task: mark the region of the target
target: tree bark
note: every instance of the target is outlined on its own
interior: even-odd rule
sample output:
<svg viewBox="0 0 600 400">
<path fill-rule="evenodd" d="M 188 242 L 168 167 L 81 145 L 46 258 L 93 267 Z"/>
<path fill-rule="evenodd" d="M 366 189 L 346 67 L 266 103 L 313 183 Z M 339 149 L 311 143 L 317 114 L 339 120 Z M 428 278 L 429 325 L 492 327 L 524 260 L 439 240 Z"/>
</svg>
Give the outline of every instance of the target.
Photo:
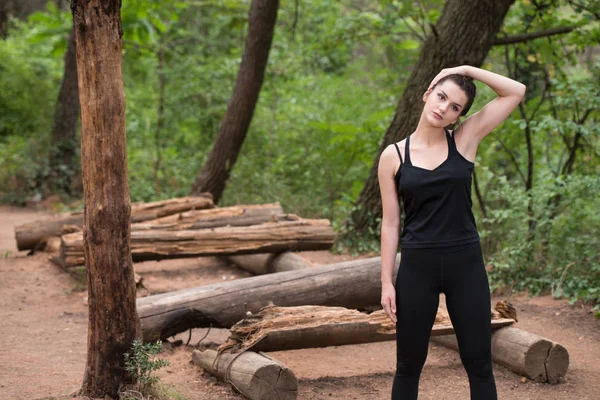
<svg viewBox="0 0 600 400">
<path fill-rule="evenodd" d="M 192 354 L 192 362 L 200 366 L 210 373 L 219 377 L 227 382 L 231 383 L 247 398 L 251 400 L 293 400 L 297 398 L 298 385 L 296 376 L 289 368 L 277 361 L 264 355 L 253 352 L 246 352 L 240 355 L 234 355 L 226 353 L 219 354 L 216 350 L 207 349 L 203 351 L 194 350 Z"/>
<path fill-rule="evenodd" d="M 381 300 L 380 265 L 380 257 L 376 257 L 300 270 L 257 276 L 151 296 L 138 299 L 138 309 L 145 342 L 165 338 L 195 327 L 212 327 L 229 328 L 246 316 L 246 311 L 257 312 L 270 302 L 282 306 L 317 305 L 338 306 L 360 309 L 368 306 L 379 305 Z M 400 257 L 397 255 L 393 276 L 397 273 Z"/>
<path fill-rule="evenodd" d="M 80 395 L 92 397 L 116 396 L 121 385 L 133 381 L 124 367 L 124 353 L 130 350 L 132 342 L 138 335 L 135 282 L 129 245 L 131 205 L 128 184 L 125 121 L 125 97 L 121 70 L 122 32 L 120 12 L 121 0 L 73 0 L 72 4 L 82 125 L 81 157 L 83 170 L 84 213 L 83 232 L 84 250 L 86 257 L 89 308 L 87 364 Z"/>
<path fill-rule="evenodd" d="M 77 78 L 77 68 L 75 46 L 75 36 L 71 30 L 68 40 L 68 45 L 64 60 L 64 72 L 56 107 L 51 137 L 51 143 L 49 164 L 48 189 L 51 193 L 61 192 L 70 195 L 72 194 L 72 178 L 77 168 L 75 164 L 75 158 L 78 146 L 77 139 L 77 124 L 80 112 L 79 98 Z"/>
<path fill-rule="evenodd" d="M 250 7 L 248 32 L 244 51 L 234 90 L 212 148 L 204 165 L 198 175 L 191 189 L 191 195 L 202 192 L 211 192 L 217 205 L 223 192 L 231 170 L 235 164 L 251 122 L 262 84 L 273 37 L 279 4 L 279 0 L 253 0 Z"/>
<path fill-rule="evenodd" d="M 309 220 L 300 219 L 294 215 L 282 215 L 279 222 L 272 222 L 244 227 L 224 227 L 212 229 L 169 231 L 148 230 L 132 231 L 131 236 L 131 254 L 134 261 L 141 261 L 204 256 L 259 253 L 264 252 L 276 252 L 300 250 L 327 250 L 333 245 L 336 235 L 328 220 Z M 67 268 L 82 265 L 85 259 L 83 235 L 78 232 L 62 236 L 59 262 L 62 267 Z"/>
<path fill-rule="evenodd" d="M 356 202 L 356 208 L 346 223 L 349 229 L 360 233 L 366 232 L 369 227 L 376 229 L 377 219 L 381 217 L 382 212 L 377 173 L 379 158 L 383 150 L 389 145 L 403 139 L 413 132 L 418 123 L 423 106 L 422 97 L 431 81 L 441 69 L 465 64 L 480 66 L 496 40 L 496 36 L 507 12 L 515 0 L 448 0 L 432 32 L 423 45 L 419 59 L 415 65 L 398 105 L 395 115 L 383 139 L 365 185 Z"/>
<path fill-rule="evenodd" d="M 9 17 L 7 4 L 7 0 L 0 0 L 0 38 L 2 39 L 6 39 L 8 35 L 8 19 Z"/>
</svg>

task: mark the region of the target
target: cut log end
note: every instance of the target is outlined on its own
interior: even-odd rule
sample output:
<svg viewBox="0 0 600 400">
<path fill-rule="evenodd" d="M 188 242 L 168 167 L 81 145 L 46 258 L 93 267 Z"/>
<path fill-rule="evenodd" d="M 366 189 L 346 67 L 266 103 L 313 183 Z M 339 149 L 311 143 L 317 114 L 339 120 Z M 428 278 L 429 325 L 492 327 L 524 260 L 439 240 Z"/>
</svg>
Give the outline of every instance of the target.
<svg viewBox="0 0 600 400">
<path fill-rule="evenodd" d="M 569 364 L 569 356 L 568 352 L 565 347 L 557 343 L 553 343 L 552 347 L 545 362 L 548 383 L 554 384 L 559 382 L 565 375 L 567 371 Z"/>
</svg>

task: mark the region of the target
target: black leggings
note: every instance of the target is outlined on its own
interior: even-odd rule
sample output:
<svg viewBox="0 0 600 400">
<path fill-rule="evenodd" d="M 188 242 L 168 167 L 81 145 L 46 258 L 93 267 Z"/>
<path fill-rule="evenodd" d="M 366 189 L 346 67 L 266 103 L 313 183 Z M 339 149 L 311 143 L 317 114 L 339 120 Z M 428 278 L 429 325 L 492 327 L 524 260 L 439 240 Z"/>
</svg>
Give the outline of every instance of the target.
<svg viewBox="0 0 600 400">
<path fill-rule="evenodd" d="M 401 261 L 396 280 L 396 315 L 397 367 L 392 389 L 392 400 L 417 399 L 420 373 L 427 357 L 429 339 L 438 306 L 440 292 L 445 293 L 448 311 L 458 340 L 460 357 L 468 375 L 472 400 L 496 400 L 497 396 L 491 361 L 491 310 L 489 285 L 483 261 L 480 243 L 476 243 L 443 249 L 402 249 Z"/>
</svg>

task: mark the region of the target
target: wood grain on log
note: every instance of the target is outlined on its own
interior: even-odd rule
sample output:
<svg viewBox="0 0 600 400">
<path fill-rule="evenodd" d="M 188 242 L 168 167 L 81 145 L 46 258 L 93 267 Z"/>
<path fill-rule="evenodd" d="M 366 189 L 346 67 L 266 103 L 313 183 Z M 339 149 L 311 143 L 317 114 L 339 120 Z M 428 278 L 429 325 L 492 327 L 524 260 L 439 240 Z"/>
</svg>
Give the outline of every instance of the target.
<svg viewBox="0 0 600 400">
<path fill-rule="evenodd" d="M 297 379 L 292 371 L 281 363 L 267 356 L 251 352 L 247 352 L 237 355 L 226 353 L 218 354 L 216 350 L 207 349 L 203 351 L 194 350 L 192 354 L 193 363 L 200 366 L 208 372 L 234 385 L 243 395 L 252 400 L 292 400 L 297 398 L 298 384 Z"/>
<path fill-rule="evenodd" d="M 279 203 L 273 203 L 271 204 L 249 205 L 240 205 L 229 207 L 205 209 L 188 211 L 159 218 L 140 223 L 132 224 L 132 231 L 139 230 L 192 230 L 214 228 L 226 226 L 246 226 L 259 224 L 275 220 L 277 216 L 283 214 L 283 209 Z"/>
<path fill-rule="evenodd" d="M 243 227 L 224 227 L 211 229 L 176 231 L 158 231 L 152 230 L 132 231 L 131 236 L 131 253 L 134 261 L 155 260 L 173 258 L 236 254 L 244 254 L 298 250 L 323 250 L 328 249 L 333 245 L 336 235 L 328 220 L 318 220 L 300 219 L 292 214 L 275 217 L 281 222 L 273 222 Z M 62 236 L 60 256 L 60 265 L 67 268 L 83 264 L 83 236 L 80 232 Z"/>
</svg>

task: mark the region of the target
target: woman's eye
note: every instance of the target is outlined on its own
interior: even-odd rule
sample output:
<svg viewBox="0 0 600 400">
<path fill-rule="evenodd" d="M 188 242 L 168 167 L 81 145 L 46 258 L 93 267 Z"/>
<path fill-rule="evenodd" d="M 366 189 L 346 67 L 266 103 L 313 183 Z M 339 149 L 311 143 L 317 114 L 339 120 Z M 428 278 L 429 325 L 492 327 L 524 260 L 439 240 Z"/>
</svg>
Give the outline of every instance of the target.
<svg viewBox="0 0 600 400">
<path fill-rule="evenodd" d="M 443 99 L 444 98 L 442 94 L 438 93 L 438 97 L 441 99 Z"/>
<path fill-rule="evenodd" d="M 455 112 L 458 111 L 458 107 L 454 106 L 453 109 Z"/>
</svg>

